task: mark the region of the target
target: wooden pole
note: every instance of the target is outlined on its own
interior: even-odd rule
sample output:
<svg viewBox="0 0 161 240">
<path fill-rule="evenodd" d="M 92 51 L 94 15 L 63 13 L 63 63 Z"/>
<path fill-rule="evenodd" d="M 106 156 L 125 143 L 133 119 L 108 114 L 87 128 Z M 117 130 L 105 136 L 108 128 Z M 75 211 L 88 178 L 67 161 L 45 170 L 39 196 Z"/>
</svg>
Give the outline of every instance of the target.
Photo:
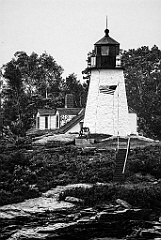
<svg viewBox="0 0 161 240">
<path fill-rule="evenodd" d="M 118 93 L 117 98 L 118 96 L 118 102 L 117 115 L 117 150 L 119 150 L 119 81 L 118 84 Z"/>
</svg>

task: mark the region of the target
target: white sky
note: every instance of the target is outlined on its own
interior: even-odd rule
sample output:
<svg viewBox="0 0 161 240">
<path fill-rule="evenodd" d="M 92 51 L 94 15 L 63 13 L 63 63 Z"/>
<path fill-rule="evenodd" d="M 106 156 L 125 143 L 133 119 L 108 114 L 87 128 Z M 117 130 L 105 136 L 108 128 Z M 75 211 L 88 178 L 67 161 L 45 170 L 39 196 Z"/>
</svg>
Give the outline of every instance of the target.
<svg viewBox="0 0 161 240">
<path fill-rule="evenodd" d="M 148 46 L 151 48 L 155 43 L 161 50 L 161 0 L 0 0 L 0 67 L 4 64 L 11 60 L 16 51 L 24 51 L 30 55 L 33 51 L 40 55 L 45 51 L 49 54 L 53 56 L 57 63 L 64 68 L 64 77 L 74 72 L 81 81 L 82 77 L 81 71 L 85 69 L 86 63 L 87 53 L 93 49 L 93 44 L 104 36 L 105 22 L 105 16 L 108 15 L 108 27 L 110 31 L 110 36 L 120 42 L 122 49 L 126 50 L 143 46 Z"/>
</svg>

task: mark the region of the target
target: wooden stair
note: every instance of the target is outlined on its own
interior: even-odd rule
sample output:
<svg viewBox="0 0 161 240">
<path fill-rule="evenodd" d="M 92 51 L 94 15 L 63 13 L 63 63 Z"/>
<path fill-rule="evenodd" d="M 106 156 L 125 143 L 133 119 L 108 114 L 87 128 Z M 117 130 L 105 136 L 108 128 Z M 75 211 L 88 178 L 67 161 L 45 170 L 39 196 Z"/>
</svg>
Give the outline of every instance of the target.
<svg viewBox="0 0 161 240">
<path fill-rule="evenodd" d="M 113 179 L 114 182 L 122 182 L 124 181 L 124 177 L 123 170 L 125 160 L 127 151 L 127 148 L 122 148 L 118 150 L 116 157 L 116 165 L 114 174 Z"/>
</svg>

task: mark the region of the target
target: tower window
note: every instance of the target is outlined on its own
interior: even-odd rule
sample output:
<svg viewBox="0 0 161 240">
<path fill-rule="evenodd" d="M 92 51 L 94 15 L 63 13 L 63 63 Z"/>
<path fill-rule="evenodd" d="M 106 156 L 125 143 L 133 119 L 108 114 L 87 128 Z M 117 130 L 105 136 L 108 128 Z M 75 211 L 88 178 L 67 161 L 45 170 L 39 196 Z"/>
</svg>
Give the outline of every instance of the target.
<svg viewBox="0 0 161 240">
<path fill-rule="evenodd" d="M 96 57 L 93 57 L 92 55 L 91 60 L 91 67 L 95 67 L 96 65 Z"/>
<path fill-rule="evenodd" d="M 102 46 L 101 49 L 101 55 L 109 55 L 109 46 Z"/>
<path fill-rule="evenodd" d="M 102 47 L 98 46 L 96 48 L 96 55 L 99 56 L 101 55 L 101 48 Z"/>
</svg>

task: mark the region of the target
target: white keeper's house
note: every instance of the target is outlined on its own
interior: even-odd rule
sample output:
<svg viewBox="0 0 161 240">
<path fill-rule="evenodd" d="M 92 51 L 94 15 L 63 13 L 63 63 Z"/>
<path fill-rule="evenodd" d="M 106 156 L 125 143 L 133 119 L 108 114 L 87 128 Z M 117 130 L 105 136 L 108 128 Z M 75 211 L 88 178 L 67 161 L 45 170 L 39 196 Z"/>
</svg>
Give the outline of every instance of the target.
<svg viewBox="0 0 161 240">
<path fill-rule="evenodd" d="M 73 95 L 71 94 L 67 94 L 65 98 L 65 108 L 50 109 L 46 108 L 42 109 L 38 109 L 38 111 L 36 117 L 36 129 L 39 130 L 61 130 L 58 132 L 63 133 L 79 133 L 83 123 L 84 113 L 84 109 L 80 108 L 74 108 Z"/>
</svg>

